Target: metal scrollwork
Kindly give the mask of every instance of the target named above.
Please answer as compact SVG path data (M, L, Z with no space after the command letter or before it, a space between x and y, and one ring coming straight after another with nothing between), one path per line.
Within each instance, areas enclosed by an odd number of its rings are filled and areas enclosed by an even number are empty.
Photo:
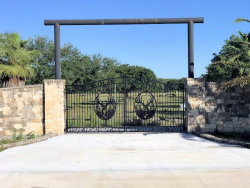
M95 99L96 104L94 109L96 114L100 119L104 120L108 120L112 118L115 113L116 109L116 107L115 100L111 94L107 93L99 93Z
M156 111L156 101L154 95L148 92L141 92L135 99L135 111L138 117L144 120L145 120L149 119L153 117Z

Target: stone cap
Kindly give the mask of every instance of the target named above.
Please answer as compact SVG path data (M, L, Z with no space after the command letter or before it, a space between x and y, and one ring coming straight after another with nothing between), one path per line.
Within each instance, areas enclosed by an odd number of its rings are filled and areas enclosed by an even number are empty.
M17 89L28 88L32 88L43 87L43 85L42 84L38 84L36 85L26 85L22 86L12 87L0 88L0 91L9 90Z
M44 82L44 84L50 84L57 83L55 84L60 83L66 84L64 83L67 82L63 79L45 79Z

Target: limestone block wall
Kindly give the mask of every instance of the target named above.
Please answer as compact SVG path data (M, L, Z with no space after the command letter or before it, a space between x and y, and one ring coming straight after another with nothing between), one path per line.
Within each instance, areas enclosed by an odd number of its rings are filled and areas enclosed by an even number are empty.
M32 131L39 135L43 135L43 85L34 85L32 86L28 86L13 88L0 88L0 136L5 136L12 135L14 128L18 130L23 129L25 135Z
M187 108L186 113L186 125L189 132L214 132L230 134L250 134L250 86L242 88L240 87L226 90L225 92L219 92L217 88L218 88L219 84L212 82L207 82L203 79L187 79L186 84L186 104Z
M65 101L64 96L65 80L45 80L43 85L36 85L20 87L12 88L0 88L0 138L4 136L12 136L14 129L18 130L22 129L24 135L33 132L37 135L48 134L52 134L59 135L64 134L65 122L64 109L65 111Z

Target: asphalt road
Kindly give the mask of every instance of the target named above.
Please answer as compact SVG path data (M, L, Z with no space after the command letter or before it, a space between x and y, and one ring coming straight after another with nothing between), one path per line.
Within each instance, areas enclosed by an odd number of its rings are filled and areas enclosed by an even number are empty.
M55 137L42 142L8 149L0 153L0 187L99 187L193 187L250 187L250 149L229 145L212 142L198 137L191 134L179 133L109 133L85 134L71 134Z

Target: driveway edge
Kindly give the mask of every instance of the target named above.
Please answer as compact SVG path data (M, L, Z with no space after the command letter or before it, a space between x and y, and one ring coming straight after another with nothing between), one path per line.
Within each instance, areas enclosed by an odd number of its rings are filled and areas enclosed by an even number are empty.
M241 141L235 140L231 140L223 138L217 137L213 135L206 133L199 133L201 134L196 133L195 135L196 135L202 138L213 141L217 142L222 143L233 145L239 145L247 148L250 149L250 143L248 142Z
M12 143L6 144L4 144L1 146L4 150L10 148L18 146L21 146L35 143L43 141L53 137L57 135L52 134L48 134L46 135L40 136L33 139L29 139L23 140L19 142Z

